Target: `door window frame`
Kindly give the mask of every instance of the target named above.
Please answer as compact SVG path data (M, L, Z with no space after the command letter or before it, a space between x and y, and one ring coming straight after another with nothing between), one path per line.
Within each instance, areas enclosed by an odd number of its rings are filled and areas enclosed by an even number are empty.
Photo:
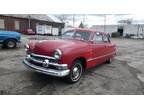
M102 33L95 33L92 40L95 44L98 43L104 43L103 38L103 37ZM96 41L95 37L97 36L101 36L102 37L102 41Z
M111 42L107 34L103 34L103 38L104 43L110 43L111 43ZM104 42L104 38L107 38L107 42L105 40Z

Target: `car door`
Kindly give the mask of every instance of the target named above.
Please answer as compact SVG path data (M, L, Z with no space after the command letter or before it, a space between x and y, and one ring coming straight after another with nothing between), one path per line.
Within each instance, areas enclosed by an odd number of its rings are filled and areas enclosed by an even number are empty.
M1 32L0 33L0 42L3 42L4 41L6 36Z
M112 45L110 40L108 36L105 34L103 34L103 40L105 45L104 50L105 48L105 59L109 58L112 54L113 56L112 52L113 54L113 45Z
M93 45L92 43L93 51L93 59L96 65L97 64L102 63L104 61L105 49L105 45L103 39L103 37L101 33L96 33L93 38Z

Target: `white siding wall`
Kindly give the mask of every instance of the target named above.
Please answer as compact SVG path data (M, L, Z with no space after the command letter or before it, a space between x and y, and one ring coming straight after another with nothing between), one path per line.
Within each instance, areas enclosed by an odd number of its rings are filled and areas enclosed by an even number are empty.
M118 26L116 25L106 25L105 27L105 31L106 33L110 33L111 34L113 32L117 32L117 30ZM95 30L100 32L104 32L104 26L102 25L97 25L93 27L92 28L92 29L96 29Z
M0 19L0 29L4 29L5 27L4 23L4 19Z
M137 32L137 25L126 25L122 28L124 29L124 34L136 34Z
M111 26L106 26L105 30L106 28L106 33L112 34L110 33L115 32L117 32L118 26L116 25L109 25Z
M127 34L137 34L138 29L138 25L134 24L130 25L124 25L123 28L124 32L122 33ZM113 32L117 32L118 26L119 25L106 25L105 30L106 28L106 32L111 34ZM96 25L93 27L91 28L94 29L97 31L99 31L103 32L104 30L104 26L102 25ZM144 25L142 24L140 25L139 26L139 34L144 34Z

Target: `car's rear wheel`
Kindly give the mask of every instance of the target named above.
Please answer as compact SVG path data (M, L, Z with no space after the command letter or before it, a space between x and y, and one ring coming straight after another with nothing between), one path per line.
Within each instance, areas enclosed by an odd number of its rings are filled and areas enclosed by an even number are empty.
M75 83L79 81L82 75L83 71L83 66L81 61L80 60L76 60L72 65L72 67L70 73L67 78L67 81L70 83Z
M110 58L105 62L108 63L112 63L112 60L114 59Z
M17 47L16 46L16 41L13 39L9 39L4 42L4 47L10 49Z

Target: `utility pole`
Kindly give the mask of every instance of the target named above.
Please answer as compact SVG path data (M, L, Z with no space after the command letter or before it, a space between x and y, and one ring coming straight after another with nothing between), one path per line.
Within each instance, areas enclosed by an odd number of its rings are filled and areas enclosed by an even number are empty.
M85 13L83 16L83 25L85 25Z
M75 27L75 15L73 13L73 27Z
M29 23L31 23L30 19L31 21L31 17L32 16L28 15L29 25L29 30L31 28L31 24Z
M139 36L140 25L138 23L137 28L137 36Z
M104 32L106 32L106 15L104 15Z

